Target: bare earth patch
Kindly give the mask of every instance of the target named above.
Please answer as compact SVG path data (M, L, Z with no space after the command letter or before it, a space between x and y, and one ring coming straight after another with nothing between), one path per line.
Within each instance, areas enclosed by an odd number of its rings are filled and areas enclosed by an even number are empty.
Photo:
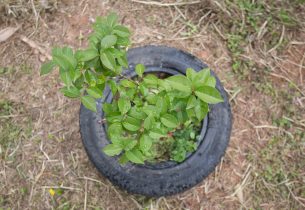
M271 73L260 77L260 81L238 79L231 69L232 59L225 42L219 33L213 29L213 16L209 15L199 19L194 5L176 6L162 6L148 5L125 0L119 1L90 0L58 3L58 9L50 12L41 12L38 18L34 14L25 19L5 18L0 24L0 29L7 27L21 25L20 29L5 42L0 42L0 159L0 209L185 209L248 209L252 208L271 209L298 209L305 208L305 158L305 94L305 34L300 33L297 39L291 39L283 53L268 57L272 67ZM230 96L234 120L231 141L225 156L212 174L198 185L187 192L174 196L158 199L128 194L113 186L110 182L100 175L90 162L81 143L78 120L79 103L65 98L58 91L60 86L56 72L46 77L39 77L39 68L46 59L53 45L67 45L77 48L84 46L84 40L90 32L90 24L95 17L104 15L111 11L117 12L124 24L128 25L133 33L132 39L134 47L148 44L173 46L192 53L204 61L218 74ZM20 40L21 35L26 36L40 47L48 51L44 54Z

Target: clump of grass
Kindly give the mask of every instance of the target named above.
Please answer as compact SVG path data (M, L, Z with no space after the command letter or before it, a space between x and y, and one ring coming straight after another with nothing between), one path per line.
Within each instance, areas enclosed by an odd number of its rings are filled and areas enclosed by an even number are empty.
M20 123L17 123L14 119L14 117L17 117L23 114L24 114L24 110L22 106L19 104L17 104L7 100L1 100L0 103L0 157L5 160L7 156L8 152L8 150L14 150L14 149L22 138L28 134L29 134L31 130L29 121L25 126Z
M290 206L291 209L299 209L304 207L305 187L303 183L303 176L305 164L305 152L304 148L305 140L305 133L298 130L291 135L287 134L276 135L272 137L256 159L257 160L255 164L256 169L254 175L253 185L252 188L256 192L252 194L255 208L261 208L260 204L265 203L273 203L277 205L277 207L285 207Z
M247 77L251 72L261 70L260 74L266 69L259 60L265 60L267 55L273 51L281 51L287 44L294 31L300 31L304 24L305 7L304 0L280 1L271 1L233 0L231 1L211 1L209 6L203 5L203 11L212 11L211 19L219 30L216 30L226 41L228 49L231 54L232 60L232 67L233 71L242 77ZM254 52L256 59L251 56L251 52Z

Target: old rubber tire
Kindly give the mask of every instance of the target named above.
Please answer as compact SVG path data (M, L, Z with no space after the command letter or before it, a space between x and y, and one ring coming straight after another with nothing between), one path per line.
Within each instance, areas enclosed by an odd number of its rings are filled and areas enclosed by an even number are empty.
M80 127L81 135L85 149L90 159L97 169L114 184L131 193L156 197L175 194L187 190L201 181L213 171L221 159L225 152L230 138L231 128L231 111L227 95L223 87L213 71L210 72L217 80L216 87L224 98L224 102L214 105L210 105L210 111L203 125L201 134L202 138L197 150L193 153L183 162L179 164L171 162L153 165L137 165L129 163L123 166L119 164L117 157L109 157L102 152L102 148L109 143L105 129L105 125L99 123L103 117L101 105L104 100L110 100L109 97L97 101L98 108L98 112L94 113L82 106L80 110ZM139 63L143 64L147 67L148 71L164 71L171 74L185 74L186 69L190 67L198 71L207 66L192 55L177 49L163 46L145 46L128 50L129 69L125 71L126 75L130 76L134 75L134 66ZM104 93L105 96L112 95L107 88Z

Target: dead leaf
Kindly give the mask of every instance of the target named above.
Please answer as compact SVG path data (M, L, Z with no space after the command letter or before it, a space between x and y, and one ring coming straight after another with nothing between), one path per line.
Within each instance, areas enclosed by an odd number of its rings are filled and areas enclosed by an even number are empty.
M20 26L16 27L8 27L4 29L3 28L0 32L0 42L4 42L5 41L13 35L20 27Z

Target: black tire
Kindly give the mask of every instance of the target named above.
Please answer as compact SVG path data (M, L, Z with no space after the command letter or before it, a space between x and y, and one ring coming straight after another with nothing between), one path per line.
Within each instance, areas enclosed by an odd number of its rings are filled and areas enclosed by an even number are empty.
M226 150L230 137L232 121L231 111L227 95L223 87L213 71L210 72L217 80L216 86L224 99L225 102L210 106L210 111L207 118L204 120L201 134L202 138L197 150L193 153L183 162L179 164L169 161L164 163L153 165L137 165L129 163L123 166L119 164L117 157L109 157L102 152L102 148L109 143L105 130L105 126L99 122L103 117L101 106L103 101L111 100L111 94L108 88L105 91L106 98L102 100L97 100L98 108L98 113L94 113L81 106L80 113L80 128L82 140L87 153L90 159L98 170L114 184L131 193L140 194L148 196L156 197L175 194L186 190L192 187L201 181L211 173L220 161ZM163 71L173 74L185 74L186 69L190 67L198 71L207 66L195 57L178 49L161 46L145 46L128 50L129 69L125 71L126 75L130 76L134 75L134 66L139 63L143 64L147 67L148 71Z

